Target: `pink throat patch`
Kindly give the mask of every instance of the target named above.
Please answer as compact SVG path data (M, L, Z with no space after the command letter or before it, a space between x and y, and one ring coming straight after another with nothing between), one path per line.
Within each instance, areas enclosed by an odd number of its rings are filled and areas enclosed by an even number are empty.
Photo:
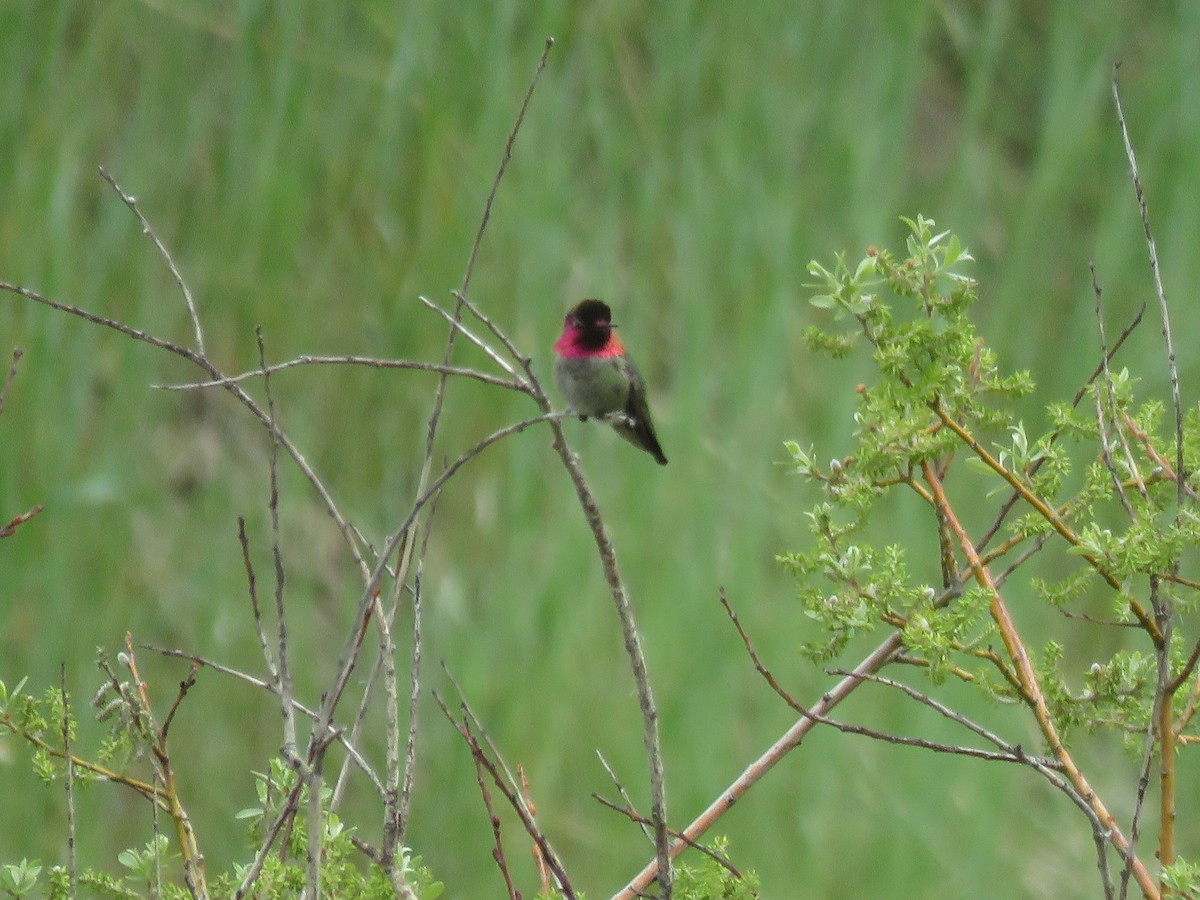
M623 347L616 335L610 332L608 340L604 346L597 350L590 350L578 345L579 329L568 327L552 348L563 358L572 359L595 358L610 358L624 356Z

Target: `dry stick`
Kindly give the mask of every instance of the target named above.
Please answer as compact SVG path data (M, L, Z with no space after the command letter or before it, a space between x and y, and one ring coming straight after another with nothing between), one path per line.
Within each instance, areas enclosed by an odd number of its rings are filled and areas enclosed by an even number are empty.
M775 693L797 713L842 732L868 737L881 742L992 761L1028 764L1030 759L1018 746L1009 744L994 736L987 737L1004 751L997 752L893 734L843 722L812 712L794 699L762 662L748 635L722 589L720 595L722 604L734 625L753 665ZM991 734L960 715L928 698L924 698L928 703L944 715L982 736ZM873 676L862 676L863 680L868 680L899 685L901 683ZM830 674L848 676L852 673L844 670L830 670ZM1055 760L1038 760L1038 762L1052 767L1057 765Z
M424 565L430 532L427 527L422 537L422 544L418 555L412 595L413 599L412 647L410 677L409 722L406 743L404 776L397 815L397 830L396 841L398 845L404 845L410 813L413 784L415 773L417 744L418 710L421 682L420 678L422 655L422 610ZM435 506L430 512L430 521L436 510Z
M520 362L535 399L549 423L554 435L553 445L570 477L586 521L590 527L622 631L623 642L634 680L643 721L643 736L646 752L656 853L656 861L645 870L651 872L650 881L658 880L664 900L669 900L672 892L671 861L685 845L680 843L673 849L667 824L665 781L658 726L658 715L634 611L619 569L615 549L596 500L585 478L578 457L570 450L561 421L567 414L551 414L549 401L532 367L532 359L520 354L495 324L476 310L476 314L492 330ZM466 304L465 296L460 296L460 302Z
M510 788L499 768L487 754L472 730L464 708L463 721L456 720L438 693L433 691L432 696L446 718L464 739L477 763L482 765L518 816L531 839L537 844L547 864L553 872L564 895L570 900L576 897L561 861L538 826L519 792Z
M1143 498L1148 499L1147 491L1124 433L1119 424L1116 413L1115 389L1108 363L1104 319L1102 305L1102 291L1098 282L1094 262L1089 260L1089 266L1095 300L1095 313L1104 369L1102 382L1103 390L1096 390L1095 404L1102 459L1113 483L1113 487L1130 521L1137 522L1137 516L1112 457L1107 421L1111 420L1116 428L1116 433L1125 457L1125 462L1135 481Z
M513 148L534 92L547 63L548 56L554 44L553 38L547 38L544 48L505 144L505 148L491 186L469 255L459 295L467 295L478 254L500 184L511 160ZM434 442L442 410L448 376L442 373L438 380L433 405L427 427L427 443L424 464L418 484L417 494L422 493L428 480L433 460ZM451 327L448 334L443 362L443 366L450 366L459 328ZM452 325L457 326L461 321L462 303L460 299L453 316Z
M1124 510L1131 521L1136 523L1138 518L1112 457L1106 421L1112 421L1129 470L1143 498L1148 496L1144 481L1139 471L1117 414L1112 376L1108 366L1107 354L1101 353L1104 365L1103 384L1104 391L1097 390L1095 399L1097 422L1102 458ZM1121 898L1127 897L1130 872L1128 862L1136 852L1141 830L1141 819L1150 779L1150 773L1154 757L1156 716L1151 715L1147 723L1140 772L1135 793L1135 804L1130 826L1129 849L1123 861L1121 879ZM1098 334L1103 352L1106 343L1102 306L1102 292L1097 279L1094 263L1089 261L1094 295ZM1156 656L1160 664L1163 657L1161 652ZM1156 688L1156 703L1160 693ZM1164 634L1169 635L1169 628Z
M1038 683L1036 673L1010 614L988 570L982 563L970 539L961 526L932 466L926 461L922 466L923 475L957 540L977 583L991 595L991 610L1006 649L1021 681L1025 698L1052 753L1062 765L1066 777L1075 789L1089 804L1108 832L1108 839L1120 853L1127 854L1129 844L1113 817L1077 766L1059 736L1045 697ZM1140 860L1130 854L1129 861L1133 875L1147 898L1158 898L1159 891L1151 875Z
M278 682L284 729L284 741L280 752L290 765L299 771L292 676L290 669L285 608L285 571L282 559L277 458L279 442L272 437L269 457L269 482L270 492L268 508L270 514L275 585L274 595L277 621L277 654L276 659ZM273 437L278 433L273 396L270 387L270 376L266 369L265 349L262 328L257 327L256 338L260 365L263 369L263 385L270 425L269 432Z
M19 347L13 349L12 360L7 376L0 386L0 414L3 414L6 398L11 385L15 378L19 362L24 352Z
M68 699L66 684L65 663L60 663L60 693L62 705L61 732L63 743L63 756L65 763L64 787L65 791L67 826L67 866L69 890L69 897L76 898L78 893L78 884L76 860L76 838L74 796L74 787L75 771L71 751L71 734Z
M544 68L553 42L551 37L546 42L541 56L505 145L505 149L492 184L467 262L461 289L464 295L468 289L477 257L500 183L511 159L512 149L523 122L530 101ZM384 565L399 542L406 535L410 536L409 547L413 545L409 531L414 523L414 515L429 498L427 487L431 476L437 430L440 422L449 373L441 370L438 378L431 410L426 429L426 449L415 493L418 499L403 528L399 529L379 559ZM390 818L384 825L384 831L392 840L392 846L385 846L382 851L385 859L393 859L399 836L398 819ZM452 327L449 331L442 362L443 370L450 367L458 330ZM378 584L378 567L369 580L368 591ZM398 783L399 775L390 772L385 775L388 784ZM456 323L461 317L461 304L455 315ZM389 697L395 697L395 688L388 690ZM369 681L364 688L364 693L370 689ZM403 578L399 570L398 566L397 578Z
M713 803L682 831L683 839L673 843L670 848L671 857L677 856L689 845L684 841L696 841L778 762L800 743L818 722L811 716L803 716L763 754L745 770ZM863 676L877 673L903 647L902 634L894 632L856 666L850 675L843 679L809 708L810 713L820 716L833 709L863 683ZM642 894L655 880L658 869L658 860L653 860L615 896L621 900L632 900Z
M655 825L654 836L656 851L653 880L657 875L664 898L671 896L670 860L680 851L673 851L667 821L664 774L658 729L657 712L634 612L618 566L615 550L597 503L587 483L578 459L569 449L561 423L562 414L550 414L550 404L532 367L532 359L521 354L498 326L477 309L461 294L455 294L461 306L468 306L521 364L535 400L548 416L555 438L553 444L570 476L586 519L592 532L622 631L623 641L635 682L643 724L651 798L651 818ZM461 323L454 323L456 329L462 329ZM427 300L427 305L437 307Z
M1181 476L1184 472L1183 419L1179 379L1175 350L1172 337L1169 310L1157 255L1156 243L1151 229L1146 198L1138 171L1135 153L1129 134L1120 99L1117 77L1118 64L1114 66L1112 78L1112 93L1135 194L1138 204L1146 240L1147 250L1162 322L1162 331L1166 350L1175 416L1176 446L1176 470ZM1177 503L1181 510L1184 502L1184 492L1181 480L1177 485Z
M177 384L153 384L156 389L171 391L184 391L226 386L261 377L267 374L304 366L355 365L381 369L405 369L432 372L447 376L465 377L487 384L527 393L529 389L518 378L506 379L468 368L404 359L384 359L351 355L339 356L324 356L302 355L292 359L254 370L222 378ZM511 372L511 366L504 362L504 367Z
M42 504L37 504L25 513L17 515L8 522L0 526L0 538L5 538L10 537L15 533L17 528L35 517L43 511L44 507Z
M527 800L527 790L522 790L522 783L507 763L484 724L471 706L460 683L443 660L440 665L459 697L459 707L466 723L473 726L473 731L482 738L487 750L495 758L497 769L502 772L513 796L518 798L522 807L521 812L536 823L536 811Z
M379 635L379 665L382 669L382 678L385 694L386 737L385 742L385 792L383 796L383 822L382 855L385 870L394 872L394 855L398 845L398 810L401 776L399 741L399 705L398 682L395 657L396 647L393 637L392 628L404 592L412 545L410 541L405 555L406 561L398 567L398 573L391 586L389 610L376 618ZM364 690L364 699L369 693Z
M263 370L263 386L272 438L269 459L270 496L268 506L271 521L272 553L275 581L274 593L277 631L277 668L284 736L280 754L297 773L298 783L309 788L309 815L307 839L305 845L307 866L305 895L310 898L318 897L321 852L324 831L320 811L320 768L307 768L298 757L293 688L289 657L285 602L285 570L282 558L280 521L279 516L278 451L279 441L274 437L278 432L273 396L270 387L270 375L266 370L265 346L261 326L255 332L260 366Z
M554 446L570 475L586 520L591 528L614 605L622 630L623 642L635 682L642 718L651 796L651 818L654 824L656 855L654 867L664 900L669 900L672 892L671 860L674 856L668 831L665 792L665 779L658 726L658 716L634 611L618 567L616 553L598 505L585 479L579 461L569 449L560 419L552 419L551 426L555 435ZM531 366L526 372L532 375Z
M191 293L172 256L160 240L148 221L140 210L134 197L126 193L115 180L102 166L98 166L99 175L108 183L137 218L145 235L151 240L161 257L162 256L182 294L192 325L196 351L202 357L206 356L202 331L199 319Z
M610 777L619 794L624 801L626 810L634 810L635 806L631 798L613 769L601 751L597 748L596 753L603 767ZM647 826L650 822L646 820L638 823L647 839L653 843L653 837ZM608 802L601 799L596 793L592 795L602 802Z
M1106 900L1112 900L1114 892L1107 861L1107 830L1095 812L1069 782L1053 769L1062 770L1057 760L1029 756L1019 744L1011 744L995 734L907 684L879 676L865 676L867 680L900 690L915 700L933 709L942 715L962 725L1005 751L1010 753L1042 775L1052 786L1066 795L1089 820L1092 825L1093 838L1097 851L1097 863L1105 893ZM831 674L848 674L841 670L829 670Z
M622 806L604 797L597 792L593 792L591 796L602 805L623 815L631 821L640 826L643 832L649 835L648 826L652 825L651 820L637 811L626 797L626 805ZM711 848L699 843L690 840L682 833L671 829L670 833L673 838L686 842L689 847L709 857L728 871L736 878L740 879L744 877L741 871L734 866L730 860Z
M22 286L0 281L0 289L126 335L136 341L143 342L183 358L204 371L210 378L219 382L270 432L271 428L268 416L258 403L236 384L224 384L224 376L207 357L183 346L161 338L112 319L92 313L75 306L57 301ZM354 530L339 510L328 490L299 450L283 432L275 432L275 436L316 492L328 514L332 518L355 562L365 575L369 570L357 544Z
M138 644L140 648L168 657L186 660L239 680L252 687L263 690L278 697L278 691L274 677L266 680L237 669L185 651L148 644ZM384 790L382 782L370 765L343 733L339 731L339 743L348 756L369 780L381 796ZM316 720L318 713L299 701L293 701L294 709L305 717Z
M1157 647L1158 665L1158 683L1155 697L1158 738L1160 742L1160 832L1157 856L1163 868L1175 863L1176 775L1176 741L1173 720L1173 684L1170 668L1170 642L1174 605L1170 600L1161 598L1161 606L1154 607L1164 636L1163 645ZM1159 306L1175 415L1177 492L1174 525L1179 529L1185 501L1185 480L1182 403L1176 357L1172 336L1169 310L1157 255L1156 243L1151 228L1146 198L1140 178L1135 155L1121 104L1117 77L1119 62L1112 70L1112 94L1144 231L1150 266ZM1179 563L1177 558L1173 563L1172 571L1178 573ZM1157 581L1152 578L1152 590L1156 596Z
M520 900L520 896L513 883L504 852L501 829L501 821L494 809L490 793L485 780L484 769L478 755L473 754L478 784L490 821L495 845L492 854L504 880L507 894L510 900Z
M256 576L250 554L249 542L245 526L245 516L238 516L238 540L242 551L243 563L246 572L248 593L251 603L254 627L264 661L273 684L279 685L279 674L265 635L257 592Z

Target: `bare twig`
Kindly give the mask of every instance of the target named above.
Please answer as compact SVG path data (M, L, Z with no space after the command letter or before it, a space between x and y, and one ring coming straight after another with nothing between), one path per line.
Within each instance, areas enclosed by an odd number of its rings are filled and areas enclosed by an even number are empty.
M508 136L502 158L491 187L469 256L460 291L462 295L467 295L477 256L490 216L499 185L511 160L513 148L535 90L546 66L549 54L555 42L553 37L547 37L543 50L517 114L514 124Z
M348 365L382 369L405 369L431 372L447 376L468 378L487 384L527 393L529 389L517 379L505 379L467 368L412 360L392 359L383 359L350 355L334 356L301 355L292 359L265 367L231 376L201 381L176 384L156 384L154 388L170 391L184 391L228 386L289 369L306 366L337 366ZM512 375L511 367L506 367Z
M521 380L512 364L501 355L485 340L477 335L453 314L425 296L418 296L419 301L439 315L450 324L452 331L460 334L481 350L494 362L512 377L513 383L522 385L521 389L528 393L528 386ZM452 294L462 307L469 304L459 292L453 290ZM445 367L449 374L456 374L453 367Z
M404 773L397 815L397 844L403 844L406 836L416 764L418 717L418 707L421 688L422 638L424 563L431 530L428 526L423 533L421 547L418 553L412 596L412 640L408 731L406 740ZM429 520L431 521L436 511L436 505L430 511Z
M504 853L500 819L493 806L491 795L486 783L484 767L479 755L473 753L478 785L489 817L494 839L494 847L492 855L500 870L504 881L508 897L512 900L520 900L520 895L514 886Z
M16 374L19 362L24 352L19 347L13 349L12 356L12 361L8 373L0 387L0 414L3 413L7 395Z
M438 693L434 691L432 695L443 714L464 739L477 763L482 766L518 816L530 837L538 846L546 863L552 870L564 896L572 900L576 896L560 860L534 819L520 793L511 788L495 763L487 754L477 739L466 718L459 720L454 717Z
M1097 279L1094 262L1088 260L1095 300L1095 313L1101 349L1101 360L1104 367L1103 378L1103 390L1097 390L1095 399L1098 433L1101 445L1101 455L1122 505L1131 521L1136 521L1137 517L1112 457L1111 446L1106 422L1111 420L1117 428L1117 438L1124 452L1126 463L1142 495L1146 496L1146 488L1138 471L1127 441L1117 419L1114 392L1114 385L1108 363L1101 288Z
M5 538L10 537L15 533L17 528L29 521L42 512L44 508L40 503L26 512L16 516L3 525L0 525L0 538Z
M75 770L71 749L71 727L68 694L66 684L65 663L60 663L60 694L62 706L62 712L60 724L63 743L64 775L64 785L66 805L67 833L67 867L69 891L70 897L75 898L78 894L78 882L76 852L76 826L74 802L74 792Z
M125 192L115 180L102 166L98 166L99 175L108 183L137 218L145 235L151 240L159 254L163 258L182 294L188 314L192 324L196 352L202 357L206 356L202 331L195 304L190 291L173 258L137 205L136 199Z
M670 853L673 858L689 846L688 841L696 841L785 756L801 742L818 722L810 715L802 717L756 760L752 763L690 824L681 833L681 839L671 844ZM809 708L809 712L820 717L839 704L863 683L863 676L876 673L893 658L903 645L900 633L894 632L860 662L849 676L843 679ZM654 882L658 868L658 859L652 861L615 896L621 900L634 900Z
M188 348L117 321L50 298L22 286L0 281L0 290L7 291L32 301L121 333L135 340L161 349L187 360L201 369L212 379L219 382L270 432L272 427L269 417L259 404L237 384L224 384L224 376L208 358ZM280 444L292 459L316 492L326 510L337 526L350 553L361 570L366 573L368 568L358 546L355 531L342 514L328 490L304 456L283 432L273 432Z
M1176 472L1184 473L1183 438L1183 417L1181 395L1176 356L1172 335L1169 309L1162 281L1155 240L1151 228L1146 198L1140 178L1134 150L1126 123L1120 97L1117 75L1120 63L1114 66L1111 85L1113 99L1129 166L1129 170L1142 220L1151 271L1158 300L1175 416L1176 458ZM1177 482L1177 505L1181 509L1184 502L1182 479Z
M459 292L452 292L456 299L462 303L493 335L513 358L523 365L528 364L530 360L521 353L503 330L476 305L469 300L465 295Z
M935 752L966 756L991 761L1025 763L1028 759L1011 745L997 738L988 738L1002 749L1002 753L893 734L836 720L814 712L800 704L782 687L773 674L762 662L723 589L719 592L721 602L733 624L754 667L777 695L801 716L844 732L868 737L882 742L925 749ZM898 682L866 674L858 676L863 680L870 680L902 687L943 714L982 736L988 735L986 731L961 715ZM828 670L833 674L849 677L854 673L843 670ZM1053 766L1056 761L1041 761Z
M249 540L245 528L246 522L244 516L238 516L238 540L242 551L243 563L246 573L248 594L251 603L254 627L264 662L274 684L278 686L279 676L273 655L268 644L263 625L260 606L257 594L256 576L250 554Z
M290 669L285 601L285 570L282 557L279 509L278 452L279 442L275 437L279 432L276 421L275 407L267 367L262 329L258 327L255 332L269 422L269 432L272 437L268 460L269 472L269 492L268 510L270 516L275 584L274 594L277 632L276 669L284 730L282 755L295 768L298 758L292 677Z
M743 878L743 874L726 857L709 847L691 840L684 834L671 828L670 834L672 838L685 842L690 848L708 856L728 871L735 877L739 879ZM642 828L644 833L649 834L648 827L652 825L651 820L638 812L627 800L626 805L622 806L611 801L594 791L591 796L602 805L623 815Z
M279 696L275 678L263 679L237 669L185 651L140 643L139 647L164 656L186 660L233 678L255 688L263 690L270 694ZM348 756L371 782L376 792L382 796L384 790L382 782L376 772L353 744L347 739L342 729L337 729L339 736L339 743ZM319 712L293 699L293 705L296 711L307 718L315 721Z
M616 774L601 751L597 748L596 753L603 767L608 774L619 794L625 802L625 809L631 811L635 809L634 803ZM644 834L653 844L653 835L647 827L649 820L637 822ZM600 800L606 803L608 801Z
M1176 860L1175 844L1177 753L1175 736L1170 648L1175 605L1168 592L1159 590L1158 578L1151 576L1151 591L1157 623L1163 634L1163 641L1155 647L1158 666L1158 681L1155 696L1154 723L1147 729L1147 742L1158 741L1160 770L1159 787L1159 838L1156 856L1163 867L1170 867ZM1139 174L1135 153L1123 111L1118 84L1119 63L1113 67L1111 83L1113 100L1143 227L1151 272L1158 301L1175 417L1176 489L1175 527L1179 528L1186 499L1184 453L1184 424L1180 385L1168 303L1162 281L1155 240L1151 227L1147 202ZM1131 845L1126 861L1126 869L1133 864ZM1178 573L1179 563L1177 558L1173 560L1172 573ZM1141 810L1139 801L1134 822ZM1123 873L1123 886L1128 876Z

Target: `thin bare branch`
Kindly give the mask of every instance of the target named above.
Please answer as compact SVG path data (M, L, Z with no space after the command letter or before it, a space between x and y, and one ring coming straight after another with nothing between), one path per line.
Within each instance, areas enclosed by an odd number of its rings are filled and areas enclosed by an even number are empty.
M0 526L0 538L4 538L11 537L15 532L17 528L34 518L43 511L44 505L38 504L26 512L18 515L13 518L8 522Z
M144 233L152 242L166 264L182 294L192 326L196 352L202 357L206 356L202 330L193 297L172 256L155 232L149 222L138 207L136 199L124 191L116 181L102 166L98 166L99 174L113 189L138 219Z
M69 897L74 898L78 896L78 883L76 841L76 813L74 803L74 793L75 771L71 749L71 731L69 699L66 684L65 663L60 663L60 692L62 711L60 724L63 744L64 777L67 829L67 868ZM152 805L152 809L157 809L157 805Z
M507 894L510 900L520 900L521 896L514 886L504 852L500 819L495 811L485 777L485 769L479 755L473 753L478 785L489 817L494 839L494 847L492 855L502 875L505 885Z
M355 531L340 511L328 490L304 456L284 433L272 430L270 419L262 407L237 384L224 384L225 377L207 358L188 348L137 329L125 324L52 299L22 286L0 281L0 290L9 291L32 301L110 329L178 356L196 365L212 379L217 381L251 412L256 419L276 437L316 492L326 510L337 526L350 553L364 575L369 571L358 545Z
M904 736L839 721L806 708L792 697L781 685L770 670L762 662L739 618L722 588L720 592L721 603L734 626L754 667L778 696L801 716L843 732L868 737L882 742L925 749L935 752L966 756L991 761L1025 763L1026 759L1023 754L1012 749L1011 745L996 738L993 742L1003 748L1002 753L933 741L928 739ZM927 703L978 734L985 733L980 726L976 726L964 717L928 698L923 698ZM849 677L854 673L842 670L828 670L833 674ZM862 680L881 680L877 675L861 675ZM885 683L902 685L889 679ZM912 695L924 697L914 690Z
M0 414L3 414L6 398L9 390L15 378L19 362L24 352L18 347L13 350L11 364L8 373L0 387Z
M555 42L553 37L547 37L544 47L517 114L516 118L507 138L502 158L486 200L484 209L469 256L460 291L464 296L469 294L469 288L476 260L501 181L511 160L516 138L521 128L530 103Z
M176 649L162 647L142 643L139 647L163 656L189 661L245 683L278 697L278 690L273 679L267 680L196 654ZM377 792L382 795L384 789L380 778L354 745L346 737L343 729L337 729L339 736L339 743L348 756L371 782ZM318 715L317 711L298 701L293 700L294 709L307 718L315 721Z
M1170 664L1170 649L1175 607L1168 591L1162 591L1157 577L1151 575L1151 593L1156 620L1163 634L1163 641L1156 645L1158 680L1155 696L1154 723L1148 728L1147 743L1157 740L1159 748L1159 837L1156 855L1161 866L1168 867L1176 862L1175 840L1177 755L1174 724L1173 692L1168 691L1173 682ZM1175 418L1175 440L1176 502L1174 524L1179 527L1186 500L1184 452L1184 420L1178 369L1170 316L1145 194L1138 171L1136 156L1122 107L1118 82L1119 63L1113 66L1111 85L1113 100L1141 218L1155 291L1158 302ZM1133 841L1126 857L1126 870L1133 865ZM1172 574L1178 574L1179 562L1176 557L1171 568ZM1123 872L1123 892L1128 875ZM1140 812L1140 798L1134 822Z
M1162 331L1167 358L1175 420L1176 454L1176 472L1184 473L1183 436L1183 411L1175 348L1172 335L1169 309L1162 280L1155 239L1151 228L1146 198L1140 178L1135 153L1126 123L1118 86L1119 63L1114 66L1111 83L1113 99L1144 231L1151 271L1160 312ZM1177 499L1178 509L1182 509L1184 502L1183 484L1181 478L1177 483Z
M284 732L281 753L294 768L298 759L293 689L289 657L285 594L286 579L282 556L279 508L278 452L279 442L276 436L281 433L277 425L274 401L267 367L262 329L258 327L256 331L256 341L263 378L263 388L266 399L269 424L268 431L272 438L268 460L270 493L268 507L270 517L275 585L274 593L277 631L276 666Z
M511 788L493 760L488 755L475 736L468 721L456 719L437 692L433 691L432 696L446 718L464 739L477 763L484 768L511 807L517 814L530 837L538 846L546 863L552 870L564 896L572 900L576 895L560 860L534 819L523 797Z
M744 877L741 871L734 866L730 860L711 848L687 838L686 834L670 829L672 838L685 842L690 848L708 856L728 871L735 877L739 879ZM651 820L638 812L627 800L625 807L611 801L594 791L591 796L602 805L623 815L642 828L643 833L649 835L648 826L652 825Z
M1102 458L1111 478L1114 489L1130 521L1136 521L1137 517L1112 457L1112 443L1108 434L1107 422L1112 421L1117 428L1117 438L1124 452L1126 465L1133 476L1143 498L1147 492L1117 418L1115 404L1113 379L1109 368L1102 301L1102 291L1097 278L1094 262L1088 260L1095 300L1095 314L1104 370L1102 384L1103 390L1097 390L1095 399L1096 415Z
M453 296L469 310L500 342L505 349L512 357L523 365L529 364L528 358L524 357L502 329L476 305L460 292L452 292Z
M453 333L459 333L481 350L495 363L514 379L513 383L522 384L522 390L528 393L528 386L521 382L514 366L501 355L486 341L477 335L458 318L427 297L419 296L418 300L428 308L434 311L449 323ZM465 301L460 293L453 292L460 306L465 305ZM454 366L445 368L453 370ZM455 374L452 370L449 374Z
M462 377L528 394L528 387L517 379L505 379L467 368L420 361L397 359L384 359L351 355L331 356L302 355L292 359L254 370L222 378L177 384L153 384L156 389L171 391L186 391L228 386L286 370L306 366L332 366L349 365L383 369L401 369L425 371L453 377ZM510 374L515 375L515 371L508 367Z
M687 841L696 841L785 756L801 742L817 723L813 716L803 716L756 760L752 763L690 824L681 832L683 838L672 843L670 851L672 857L678 856L688 845ZM876 673L888 663L903 646L900 632L895 632L864 658L852 672L808 708L810 713L820 716L833 709L864 683L863 676ZM620 891L614 896L620 900L631 900L640 896L655 880L659 863L655 858Z
M250 556L249 540L245 528L246 522L244 516L238 516L238 540L242 551L243 565L246 572L248 593L251 604L254 627L264 661L273 683L278 684L279 675L274 659L266 638L257 591L256 576Z
M615 772L599 749L595 751L603 767L609 776L622 799L625 803L625 810L631 811L635 809L634 803ZM651 822L640 817L638 823L647 839L653 844L653 835L647 827ZM606 805L609 803L596 795L592 795Z

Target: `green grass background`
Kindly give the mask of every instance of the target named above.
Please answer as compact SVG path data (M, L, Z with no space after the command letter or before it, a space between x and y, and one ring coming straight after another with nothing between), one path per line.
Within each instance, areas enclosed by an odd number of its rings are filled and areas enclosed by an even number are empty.
M978 258L979 322L1007 366L1032 368L1041 391L1020 413L1036 428L1044 401L1073 392L1097 356L1087 259L1094 258L1113 323L1154 295L1108 85L1117 58L1174 314L1186 403L1196 399L1200 216L1200 6L1184 2L909 3L365 2L352 4L123 0L103 4L17 1L0 5L0 277L183 342L191 331L169 272L94 167L101 163L138 199L197 296L212 357L232 372L255 366L253 326L262 325L272 359L315 352L440 359L446 330L415 296L451 302L512 120L546 36L558 40L498 196L471 292L546 374L564 308L585 295L609 299L649 382L668 469L593 426L568 427L606 514L635 603L659 700L672 822L681 827L792 721L751 669L715 598L724 584L766 659L802 699L831 683L794 654L810 633L774 554L806 545L804 510L814 497L779 465L785 438L817 446L821 459L846 452L862 359L834 364L806 353L798 336L819 315L804 303L807 261L902 240L898 216L923 213L956 230ZM0 546L0 680L54 686L61 661L82 705L94 682L94 648L118 649L124 634L258 670L234 518L248 516L261 576L269 573L265 439L227 396L156 392L149 385L195 377L179 360L9 295L0 298L0 351L27 351L0 422L0 517L43 503L47 511ZM637 703L590 536L544 430L532 429L470 464L440 502L425 580L427 685L447 692L444 659L511 762L524 764L546 829L589 896L606 896L639 869L651 851L639 834L588 796L612 790L594 755L600 748L647 807ZM1031 774L819 731L720 823L739 865L759 871L768 897L1090 897L1099 894L1087 823ZM354 521L376 541L397 521L415 485L434 380L423 373L323 369L286 373L273 381L282 421ZM279 746L278 711L270 700L205 671L174 725L175 763L212 873L247 857L235 811L254 802L252 775ZM411 843L457 897L497 896L502 889L468 753L426 698ZM352 568L307 485L290 468L283 473L286 564L301 695L312 700L328 676L358 591ZM0 740L0 861L64 859L62 792L33 781L23 746ZM149 839L149 811L124 791L98 785L81 798L81 858L114 869L117 849ZM450 456L533 407L485 385L451 384L440 446ZM939 720L888 693L864 691L841 714L882 728L958 740ZM1108 800L1128 819L1130 762L1105 739L1082 750ZM1142 371L1146 393L1166 397L1160 338L1153 318L1135 336L1125 363ZM184 668L141 654L156 702L169 704ZM509 857L527 894L537 889L520 834L508 821ZM1034 740L1025 723L949 694L1017 739ZM357 791L346 813L374 841L374 806ZM881 534L902 534L925 522L900 502ZM1057 628L1016 597L1024 628ZM1183 818L1180 852L1195 854L1200 841ZM487 368L482 355L460 348L459 361Z

